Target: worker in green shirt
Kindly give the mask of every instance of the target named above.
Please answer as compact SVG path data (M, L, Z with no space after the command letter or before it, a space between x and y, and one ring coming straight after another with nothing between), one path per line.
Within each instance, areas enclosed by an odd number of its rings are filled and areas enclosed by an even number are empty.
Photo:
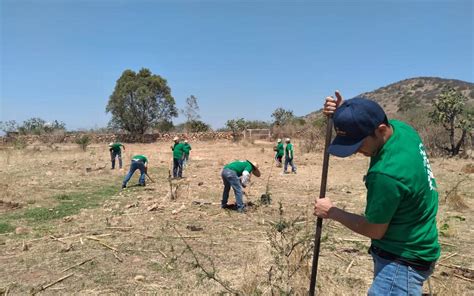
M323 113L332 117L337 135L329 147L328 152L339 157L345 157L358 153L370 158L369 169L364 179L367 190L367 204L363 215L348 212L334 205L328 197L317 199L315 203L314 214L319 217L336 220L351 230L371 239L370 251L374 262L374 277L367 295L421 295L424 281L432 274L437 260L440 256L436 216L438 208L438 193L436 183L425 148L418 133L406 123L396 120L388 120L384 110L375 102L362 97L353 98L344 102L340 93L336 92L336 101L331 97L326 98ZM337 184L337 178L332 180Z
M275 159L277 163L277 167L282 167L282 159L284 155L284 146L281 139L279 139L277 140L277 144L274 148L275 153L276 151L275 158Z
M285 143L286 141L285 154L285 161L283 173L286 174L287 172L288 165L289 163L292 169L292 173L295 173L296 175L296 166L294 163L294 148L292 143L291 142L290 138L286 138Z
M125 150L125 146L122 144L118 142L111 142L109 145L109 151L110 153L112 166L111 169L114 169L115 167L115 160L118 156L119 164L119 168L122 169L122 162L121 153L121 149L122 147L124 151Z
M127 184L137 169L140 170L141 176L140 174L139 181L139 186L145 186L145 176L147 172L148 160L145 155L136 155L132 157L131 164L128 174L125 177L122 184L122 189L127 187Z
M180 141L179 137L174 137L174 145L170 146L173 152L173 178L182 178L183 168L183 163L185 152L184 143Z
M234 191L236 201L237 209L240 213L244 213L245 208L242 195L243 191L242 187L246 187L250 182L251 173L259 178L261 174L258 168L258 163L245 160L238 160L240 161L235 161L228 164L223 168L221 175L224 185L224 189L221 202L221 208L228 208L227 204L229 196L230 188L232 187Z
M183 146L184 152L183 167L184 169L187 165L187 164L189 161L190 152L192 149L191 145L189 144L187 140L185 140Z

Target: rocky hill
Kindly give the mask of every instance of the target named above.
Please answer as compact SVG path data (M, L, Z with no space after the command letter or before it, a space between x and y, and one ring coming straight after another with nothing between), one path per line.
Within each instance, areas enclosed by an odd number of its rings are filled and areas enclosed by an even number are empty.
M451 79L446 79L434 77L418 77L404 80L379 88L373 91L360 94L359 96L364 96L378 102L384 109L389 116L399 113L403 113L408 110L414 108L430 108L433 102L439 95L446 86L452 87L459 91L468 98L468 104L474 105L474 83ZM321 111L315 111L303 117L305 118L314 118Z

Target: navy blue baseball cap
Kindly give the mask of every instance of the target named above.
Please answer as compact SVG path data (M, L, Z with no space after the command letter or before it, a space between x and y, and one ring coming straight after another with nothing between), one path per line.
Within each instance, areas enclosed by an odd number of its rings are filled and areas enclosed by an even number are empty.
M383 109L375 102L363 97L357 97L343 102L336 110L333 116L334 127L337 135L329 147L329 153L339 157L346 157L356 153L362 144L363 140L377 129L379 125L383 123L386 119L386 115Z

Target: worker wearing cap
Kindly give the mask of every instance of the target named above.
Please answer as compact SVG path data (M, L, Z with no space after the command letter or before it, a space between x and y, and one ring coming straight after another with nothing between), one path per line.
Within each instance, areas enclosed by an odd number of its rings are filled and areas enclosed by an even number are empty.
M329 116L333 116L334 125L337 135L329 147L329 153L339 157L346 157L356 153L360 153L370 158L370 166L364 179L367 190L367 202L364 215L351 213L335 206L328 197L315 200L314 214L320 217L336 220L355 232L371 238L370 252L374 262L374 276L368 295L421 295L424 281L432 274L436 261L440 255L436 218L438 207L438 195L436 182L423 144L417 132L406 123L396 120L388 120L384 110L375 102L362 97L353 98L344 102L340 93L336 92L337 101L330 97L326 98L323 112Z
M288 164L290 165L292 169L292 173L295 173L296 175L296 166L294 163L294 148L292 143L291 142L290 138L286 138L285 140L286 144L285 151L285 161L283 173L286 174L287 172Z
M189 144L187 140L184 140L184 142L183 146L184 152L183 167L184 169L189 161L190 152L192 149L191 145Z
M184 147L184 143L180 142L180 141L179 137L174 137L173 142L174 140L174 143L171 147L171 148L173 152L173 177L176 178L182 178L183 166L184 155L185 153Z
M118 142L111 142L109 145L109 150L111 158L111 162L112 166L111 169L114 169L115 167L115 160L118 156L119 164L119 168L122 169L122 162L121 153L121 149L122 147L125 151L125 146L122 144Z
M277 144L274 149L276 151L275 158L275 159L277 163L277 167L282 167L282 159L284 155L284 146L281 139L278 139L277 142Z
M125 177L122 184L122 189L127 187L127 184L137 169L140 170L141 176L140 174L139 181L139 186L145 186L145 176L147 172L148 160L146 156L142 155L136 155L132 157L131 164L128 174Z
M232 187L234 191L237 206L237 210L242 213L245 211L245 208L242 195L243 195L243 191L242 187L245 187L250 183L251 173L259 178L261 174L258 168L258 164L256 162L252 162L248 160L238 160L225 165L223 169L221 174L224 185L224 189L221 202L221 207L226 208L228 207L227 203L228 201L230 189Z

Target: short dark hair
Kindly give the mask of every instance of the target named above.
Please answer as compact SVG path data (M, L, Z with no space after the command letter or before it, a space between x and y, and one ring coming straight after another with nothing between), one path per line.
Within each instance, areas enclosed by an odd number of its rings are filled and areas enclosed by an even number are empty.
M391 125L389 124L387 116L385 116L384 119L381 124L383 124L389 126ZM375 130L373 130L369 135L369 136L374 137L375 137Z

